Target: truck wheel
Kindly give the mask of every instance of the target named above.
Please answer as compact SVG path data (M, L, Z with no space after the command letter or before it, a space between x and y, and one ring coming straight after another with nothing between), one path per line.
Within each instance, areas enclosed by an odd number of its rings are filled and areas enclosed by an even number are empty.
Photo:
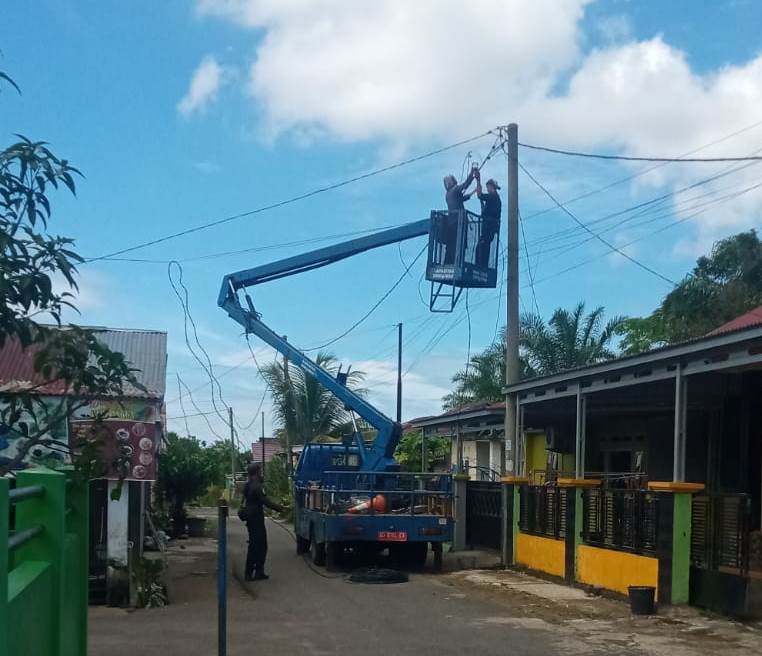
M297 555L302 555L310 551L310 540L297 535L296 538L296 551Z
M408 549L407 552L408 566L414 570L423 570L425 567L428 551L428 542L415 542L407 545Z
M343 551L343 547L342 543L336 542L330 542L325 545L325 562L327 570L336 570L339 564Z
M325 543L318 543L314 536L314 531L311 531L310 549L312 562L318 566L324 566L326 561L326 547Z
M443 552L442 543L432 543L432 549L434 553L434 568L436 572L441 573L443 569Z

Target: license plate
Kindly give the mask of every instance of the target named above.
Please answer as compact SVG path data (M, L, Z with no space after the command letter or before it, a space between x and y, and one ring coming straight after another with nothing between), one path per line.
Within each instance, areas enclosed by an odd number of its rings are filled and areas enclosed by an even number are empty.
M378 541L403 542L407 542L407 532L403 531L380 531L378 534Z

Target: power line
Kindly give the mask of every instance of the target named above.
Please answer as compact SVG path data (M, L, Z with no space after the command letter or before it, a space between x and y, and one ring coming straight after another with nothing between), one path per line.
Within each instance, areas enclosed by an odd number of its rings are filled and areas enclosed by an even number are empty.
M411 268L428 248L427 243L419 252L414 259L397 280L366 313L346 330L339 335L318 346L302 349L305 352L320 350L338 341L348 335L357 327L365 321L391 294L399 285L406 276Z
M168 264L174 261L185 263L201 261L246 254L256 253L285 248L305 245L334 239L366 234L399 226L401 224L391 224L366 229L302 239L294 241L277 243L268 245L235 250L211 253L185 258L160 259L146 258L133 258L105 257L102 261L113 262L141 263L156 264Z
M669 162L662 162L653 167L649 167L641 171L617 180L604 186L584 193L564 201L563 204L567 205L594 195L652 172L669 164ZM745 133L762 125L762 121L758 121L732 133L726 135L716 140L684 153L677 158L682 159L697 152L701 151ZM546 209L535 212L525 217L527 220L547 213L556 208L554 204Z
M676 286L676 282L637 260L595 232L579 219L567 208L556 199L549 190L540 183L526 168L523 164L519 163L520 168L553 202L583 229L600 241L610 249L616 252L640 268L670 284Z
M535 310L538 316L540 316L540 312L536 296L534 277L532 270L531 261L529 255L524 228L524 222L520 210L519 211L519 223L521 230L522 242L526 256L527 265L533 301Z
M549 147L520 143L518 145L529 149L563 155L577 157L608 160L629 161L657 162L670 163L712 163L729 162L762 161L762 156L709 157L705 158L655 157L651 156L647 157L628 156L563 150Z
M94 262L131 252L224 224L243 218L262 213L304 200L323 193L337 189L406 166L478 140L494 133L493 129L483 133L402 161L383 167L334 183L254 209L218 219L128 247L86 260L88 262Z
M624 245L623 248L627 247L648 238L693 219L707 211L708 207L700 211L672 222L656 230L632 240ZM574 270L582 267L608 254L610 251L593 256L540 280L535 280L536 284L542 283ZM762 183L759 183L745 189L730 195L722 200L722 203L754 190L762 187Z

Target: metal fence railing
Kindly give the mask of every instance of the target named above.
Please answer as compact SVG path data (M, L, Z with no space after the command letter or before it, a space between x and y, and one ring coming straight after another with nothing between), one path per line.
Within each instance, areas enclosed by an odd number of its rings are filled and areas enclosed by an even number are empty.
M657 544L657 525L658 499L657 495L646 490L612 489L589 488L583 491L583 542L595 546L640 554L655 555Z
M502 486L501 482L479 481L469 481L467 485L466 504L466 543L472 547L481 548L500 549L501 543L502 511Z
M751 500L750 495L742 493L718 493L694 496L692 504L691 549L691 562L694 567L713 570L726 569L732 570L743 576L749 575Z
M549 485L541 486L522 485L520 489L520 503L519 528L521 532L529 534L560 539L564 538L566 534L566 511L568 499L568 489Z

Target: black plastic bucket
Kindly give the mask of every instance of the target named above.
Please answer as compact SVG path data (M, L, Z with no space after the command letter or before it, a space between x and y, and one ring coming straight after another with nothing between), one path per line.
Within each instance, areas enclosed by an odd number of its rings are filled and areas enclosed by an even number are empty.
M650 615L655 613L655 588L651 586L629 586L628 589L629 600L632 613L636 615Z

